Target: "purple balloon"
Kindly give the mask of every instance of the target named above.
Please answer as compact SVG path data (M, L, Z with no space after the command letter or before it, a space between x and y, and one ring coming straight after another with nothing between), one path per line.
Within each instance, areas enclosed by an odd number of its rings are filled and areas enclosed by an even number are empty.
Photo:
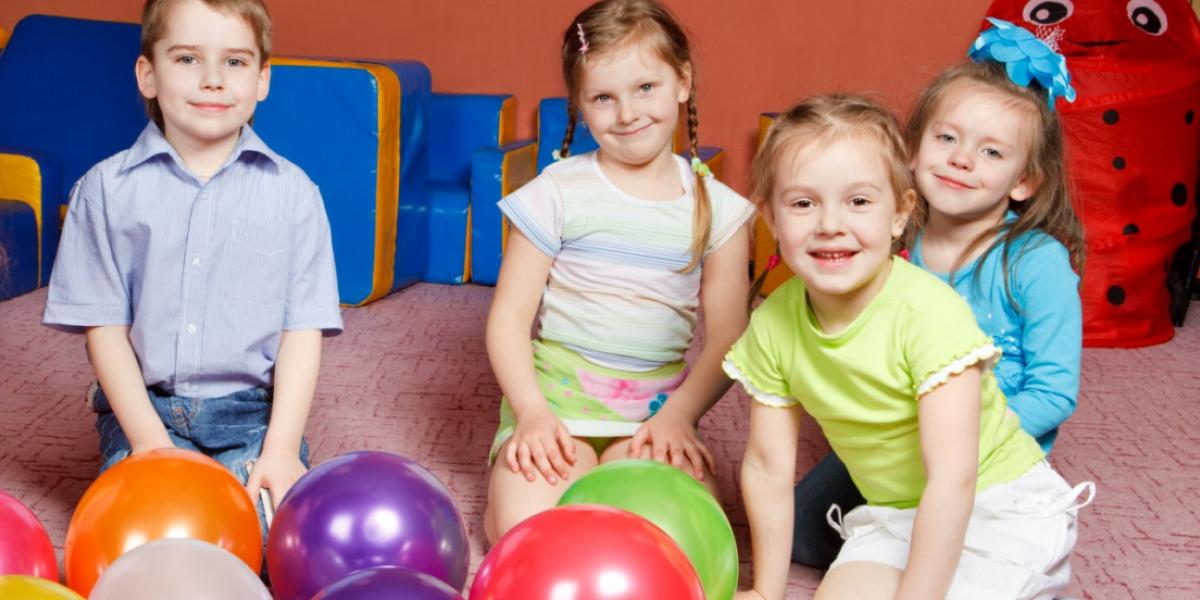
M410 460L392 453L369 451L344 454L319 465L299 479L284 498L270 527L267 557L273 590L278 600L307 600L322 588L358 570L381 566L406 567L439 579L455 590L461 590L468 576L469 551L465 524L446 487L430 471Z
M395 567L377 567L356 572L327 587L315 596L312 600L377 600L387 598L397 598L407 600L463 600L462 596L441 581L428 575L410 569Z

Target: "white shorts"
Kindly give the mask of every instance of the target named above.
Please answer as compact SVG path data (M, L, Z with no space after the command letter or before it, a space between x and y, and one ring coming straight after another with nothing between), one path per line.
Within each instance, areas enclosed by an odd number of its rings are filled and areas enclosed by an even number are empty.
M1076 541L1077 510L1091 502L1095 492L1094 482L1084 482L1073 488L1043 460L1016 480L992 486L977 495L967 529L961 558L947 597L951 599L1050 599L1063 592L1070 582L1069 558ZM849 512L840 524L834 519L841 514L836 505L829 510L829 523L847 540L830 570L846 562L863 561L882 563L903 571L907 562L917 508L905 509L863 505ZM1086 500L1079 499L1086 492Z

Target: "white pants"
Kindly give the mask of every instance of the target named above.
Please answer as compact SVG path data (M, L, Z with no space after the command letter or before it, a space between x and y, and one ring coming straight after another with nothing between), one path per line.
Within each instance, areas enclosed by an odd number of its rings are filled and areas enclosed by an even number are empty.
M1094 482L1084 482L1073 488L1043 460L1016 480L990 487L977 495L967 529L960 561L947 597L951 599L1051 599L1063 592L1070 582L1069 558L1076 541L1077 511L1091 502L1095 492ZM833 516L841 516L837 505L830 507L829 522L847 540L830 569L847 562L862 561L882 563L903 571L907 563L916 508L904 509L864 505L852 510L839 524ZM1086 491L1087 499L1079 500Z

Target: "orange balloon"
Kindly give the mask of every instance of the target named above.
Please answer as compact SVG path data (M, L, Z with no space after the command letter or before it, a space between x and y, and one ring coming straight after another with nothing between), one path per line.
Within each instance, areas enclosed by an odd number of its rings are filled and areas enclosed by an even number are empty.
M257 573L262 561L261 533L255 507L245 489L232 473L215 460L194 451L172 448L135 454L121 461L97 478L82 497L71 520L66 540L65 567L68 586L86 597L103 571L123 553L150 541L167 538L191 538L209 542L234 554Z

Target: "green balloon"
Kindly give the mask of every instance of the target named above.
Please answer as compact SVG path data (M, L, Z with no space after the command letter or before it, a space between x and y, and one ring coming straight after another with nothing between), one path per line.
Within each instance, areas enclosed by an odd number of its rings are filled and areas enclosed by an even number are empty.
M643 517L665 531L688 556L702 583L707 600L730 600L736 590L739 566L737 548L732 529L720 505L702 485L686 473L672 466L649 460L623 460L602 465L587 473L568 488L557 505L597 504L623 509Z

